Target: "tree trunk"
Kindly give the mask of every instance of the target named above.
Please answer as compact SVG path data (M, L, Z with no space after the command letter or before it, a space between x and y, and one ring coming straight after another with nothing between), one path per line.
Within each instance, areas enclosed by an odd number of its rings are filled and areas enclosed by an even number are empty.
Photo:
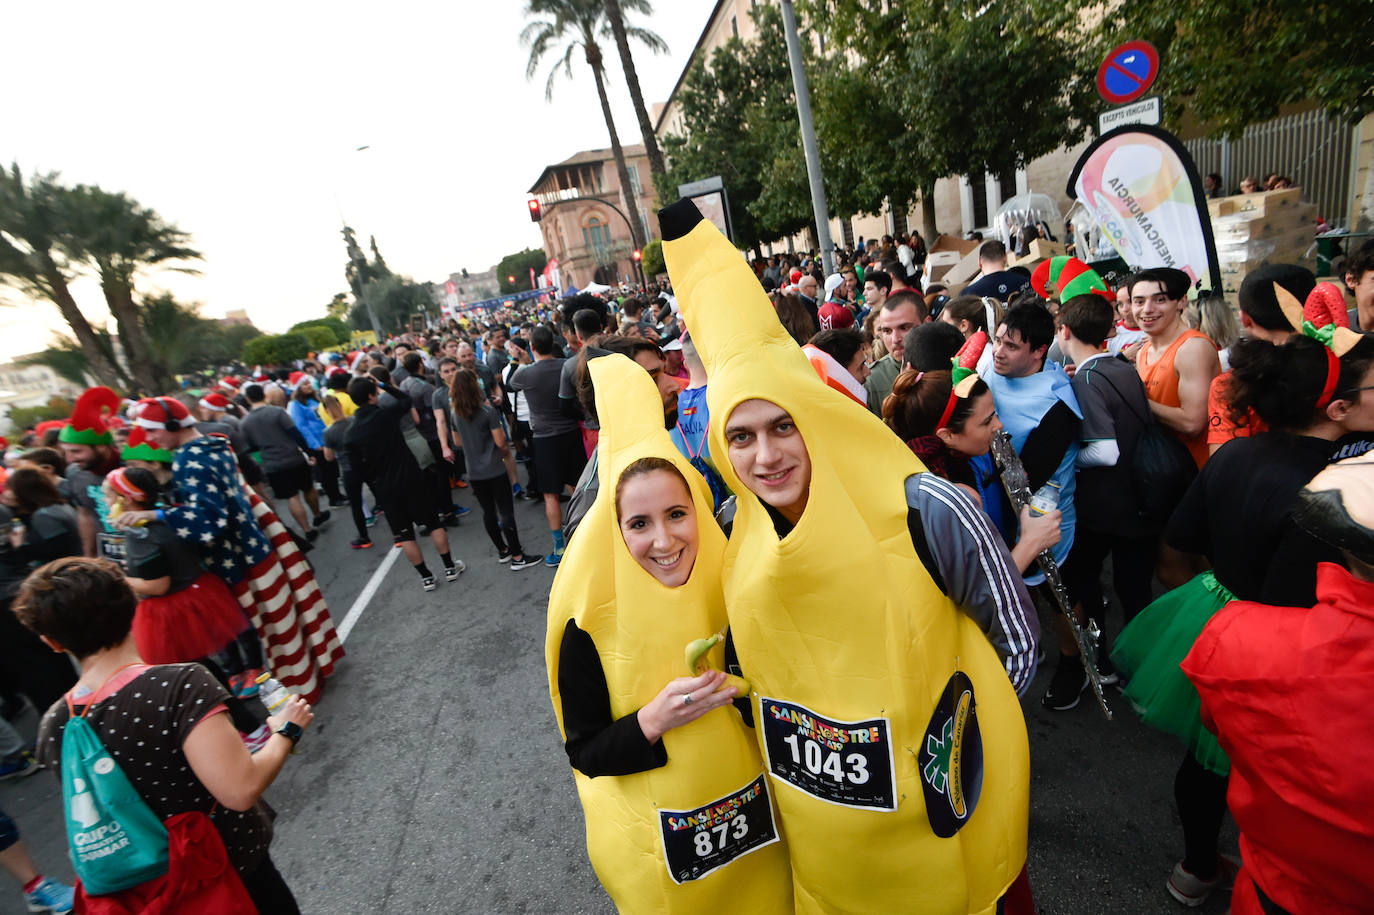
M930 186L922 186L920 193L922 220L922 233L928 251L935 241L938 235L935 210L934 187L933 182Z
M86 356L92 373L99 384L115 388L124 388L125 378L113 360L107 357L96 334L72 296L65 279L50 258L45 257L44 270L46 282L52 294L52 300L71 329Z
M121 343L134 385L143 396L155 396L165 393L166 371L162 370L151 350L139 319L137 308L133 301L131 288L116 277L102 275L101 285L110 311L116 321ZM106 266L101 264L101 273L106 274Z
M619 0L605 0L607 17L611 25L626 81L638 120L652 175L656 179L665 173L664 161L656 140L655 134L646 109L628 41Z
M642 250L644 246L643 228L640 224L637 202L633 198L633 189L631 185L623 151L619 140L605 87L603 63L600 50L593 40L588 39L585 44L586 58L593 71L600 102L610 137L613 156L617 165L622 201L625 207L625 214L630 225L632 240L635 249Z

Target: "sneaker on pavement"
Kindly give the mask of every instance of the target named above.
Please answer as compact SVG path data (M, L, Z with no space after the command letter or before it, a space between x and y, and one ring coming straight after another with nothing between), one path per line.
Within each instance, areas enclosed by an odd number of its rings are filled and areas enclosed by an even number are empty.
M312 529L306 532L305 535L306 540L312 543L316 541L319 533L317 529L312 528Z
M375 514L370 514L365 516L365 525L368 527L372 527L376 525L377 521Z
M1060 659L1050 684L1041 702L1046 708L1057 711L1065 711L1076 707L1084 690L1088 687L1088 677L1078 656L1061 655Z
M454 518L460 518L466 515L472 511L471 507L463 506L455 506L452 514Z
M331 514L329 510L326 510L321 512L313 517L312 524L317 527L330 519Z
M560 563L563 555L562 551L556 550L543 559L545 566L552 568L556 568Z
M454 566L444 568L444 577L447 582L453 582L457 580L460 574L466 570L466 564L461 560L455 560Z
M1235 878L1240 868L1241 862L1232 856L1218 855L1217 875L1208 880L1200 879L1185 868L1183 861L1179 861L1175 866L1167 883L1167 890L1172 897L1186 907L1193 908L1200 906L1216 891L1229 892L1234 884Z
M469 488L469 485L466 481L459 479L456 484L456 488L463 489Z
M512 484L512 496L516 498L520 497L524 490L519 482Z
M425 592L431 592L437 589L437 583L435 577L431 575L422 578L422 587Z
M507 563L511 561L513 554L510 550L501 550L498 555L497 559L498 563Z
M373 547L373 541L369 539L353 539L350 543L351 548L355 550L367 549Z
M514 559L511 563L511 570L515 571L537 565L542 562L546 562L545 557L536 555L526 554L518 559Z
M72 911L74 906L74 888L61 883L49 877L43 877L38 885L31 891L25 892L25 899L29 911L37 913L53 913L53 915L63 915Z
M32 774L38 771L40 767L36 760L21 749L0 759L0 780L24 777Z
M1116 685L1120 683L1120 677L1117 670L1105 652L1100 652L1097 661L1097 668L1100 682L1104 685Z

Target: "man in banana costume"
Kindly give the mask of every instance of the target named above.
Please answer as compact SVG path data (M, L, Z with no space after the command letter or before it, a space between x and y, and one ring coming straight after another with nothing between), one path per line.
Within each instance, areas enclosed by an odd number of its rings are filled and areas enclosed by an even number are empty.
M601 424L599 443L600 497L591 505L559 569L550 596L546 655L554 710L563 733L586 818L588 854L601 881L619 909L626 912L703 912L792 913L791 873L771 797L773 792L752 735L730 703L736 690L726 688L720 647L706 655L715 670L689 678L683 651L690 642L724 629L726 623L720 577L725 538L712 519L712 499L703 479L677 451L664 427L662 399L647 371L627 357L612 354L589 362ZM674 554L670 545L652 572L626 544L638 517L620 517L622 504L628 505L629 481L647 459L657 459L652 476L677 494L668 506L674 526L693 521L688 547ZM681 566L665 575L660 566Z
M942 593L913 548L904 482L925 468L877 418L821 382L782 326L741 254L686 200L660 212L665 257L683 315L708 372L712 452L739 502L725 558L725 597L734 644L744 677L750 681L757 737L773 786L791 859L798 912L991 913L1023 868L1027 848L1028 750L1024 719L1006 674L983 632Z

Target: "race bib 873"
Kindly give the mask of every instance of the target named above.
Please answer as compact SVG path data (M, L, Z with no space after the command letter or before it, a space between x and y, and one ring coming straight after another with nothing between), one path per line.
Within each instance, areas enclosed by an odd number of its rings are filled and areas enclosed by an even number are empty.
M843 806L892 811L897 809L893 757L888 718L880 718L858 721L845 721L827 718L799 704L761 696L758 719L764 732L767 770L775 777L821 800Z
M667 867L672 880L678 884L698 879L757 849L778 841L765 775L760 775L741 789L691 810L659 810L660 824Z

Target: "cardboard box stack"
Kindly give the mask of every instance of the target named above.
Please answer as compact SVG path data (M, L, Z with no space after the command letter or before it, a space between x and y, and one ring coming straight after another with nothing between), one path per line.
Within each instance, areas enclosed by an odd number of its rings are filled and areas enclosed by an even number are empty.
M952 280L946 276L972 258L973 274L977 274L977 258L976 253L982 242L962 239L942 233L929 248L925 269L925 274L930 282L962 282L958 280Z
M1221 272L1222 289L1227 299L1234 304L1241 283L1248 274L1263 265L1273 263L1307 263L1313 245L1317 214L1315 205L1301 203L1301 189L1294 188L1208 200L1208 204Z

